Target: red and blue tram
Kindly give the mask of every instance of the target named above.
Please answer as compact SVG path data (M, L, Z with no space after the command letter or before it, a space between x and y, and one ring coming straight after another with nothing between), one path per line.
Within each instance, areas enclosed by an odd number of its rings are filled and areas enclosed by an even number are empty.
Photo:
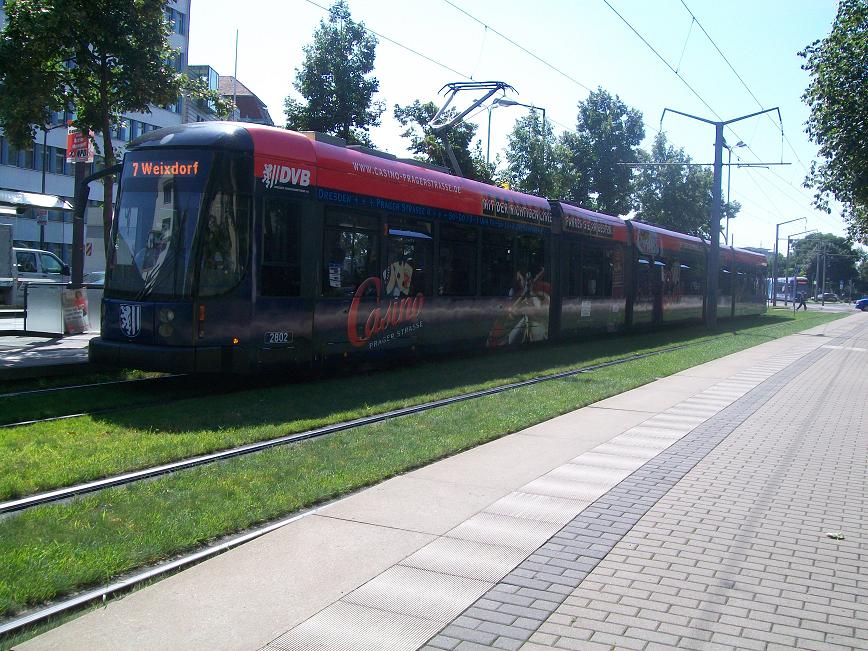
M665 324L702 322L708 245L697 238L460 178L418 163L344 143L336 138L256 125L210 122L154 131L132 143L124 159L105 284L100 335L90 345L91 361L122 367L185 372L251 372L261 368L422 351L493 348L601 332L653 328ZM721 249L719 318L765 312L765 257L734 249Z

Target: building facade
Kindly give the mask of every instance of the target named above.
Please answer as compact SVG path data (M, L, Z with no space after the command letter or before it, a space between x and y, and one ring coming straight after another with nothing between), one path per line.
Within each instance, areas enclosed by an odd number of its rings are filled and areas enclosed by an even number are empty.
M72 204L74 195L74 165L66 162L67 121L74 116L56 112L47 131L37 130L33 145L27 150L15 150L0 133L0 189L57 196ZM68 263L71 259L72 239L72 211L20 206L16 209L0 211L0 223L13 224L13 239L16 246L44 248L55 253ZM195 102L180 96L174 105L164 107L150 106L150 113L127 113L113 131L112 140L116 151L122 156L124 147L130 141L147 132L187 121L189 106ZM101 186L95 183L92 187L86 218L85 272L105 268L102 221L102 209L96 204L102 200ZM191 0L171 0L165 10L166 18L171 26L170 45L178 51L173 63L178 71L186 71ZM4 1L0 0L0 30L5 26ZM89 167L97 170L101 163L99 159Z

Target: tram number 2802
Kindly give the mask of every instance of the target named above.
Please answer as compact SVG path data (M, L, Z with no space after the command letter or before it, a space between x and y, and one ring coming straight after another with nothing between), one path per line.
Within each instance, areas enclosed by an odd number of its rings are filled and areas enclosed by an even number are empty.
M291 344L293 337L292 332L282 331L276 331L272 332L266 332L264 335L264 341L265 345L284 345Z

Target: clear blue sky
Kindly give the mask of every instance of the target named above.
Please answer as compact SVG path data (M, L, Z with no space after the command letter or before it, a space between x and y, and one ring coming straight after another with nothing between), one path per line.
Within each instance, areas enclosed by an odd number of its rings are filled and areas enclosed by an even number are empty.
M727 120L767 108L781 108L785 141L776 120L763 116L738 123L725 135L730 145L743 140L749 147L734 150L733 161L791 163L766 169L732 168L731 198L742 203L742 212L730 225L736 246L773 246L775 224L800 217L806 220L780 227L782 236L813 228L841 235L845 232L838 211L829 216L811 208L811 192L800 186L817 151L803 131L808 112L800 98L810 80L796 52L828 34L838 4L832 0L547 0L528 2L503 0L349 0L352 17L374 31L433 59L437 64L381 38L374 73L381 83L379 97L390 107L372 137L379 148L406 156L399 126L391 116L392 106L419 100L441 102L436 92L446 83L468 79L505 81L517 89L516 101L544 107L557 133L575 126L576 104L600 85L643 113L646 126L645 148L649 148L666 107L714 120ZM284 125L283 103L302 61L302 49L327 13L307 0L191 0L189 63L210 65L222 75L233 74L236 28L239 33L238 78L266 103L277 125ZM714 127L668 113L662 125L671 143L684 149L697 162L713 161ZM507 132L526 109L514 107L492 111L491 157L505 145ZM484 148L488 114L484 111L475 118ZM678 76L631 30L618 13L650 43ZM317 5L328 6L328 0L316 0Z

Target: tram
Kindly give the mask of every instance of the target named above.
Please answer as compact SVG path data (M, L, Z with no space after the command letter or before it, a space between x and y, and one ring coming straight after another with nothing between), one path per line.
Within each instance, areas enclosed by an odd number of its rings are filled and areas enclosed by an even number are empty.
M318 364L369 357L504 347L602 332L628 331L703 321L708 244L697 238L457 177L430 166L345 143L335 137L248 124L206 122L157 130L133 142L124 158L102 305L101 335L90 343L90 359L99 364L164 371L249 373L270 367ZM766 258L749 251L721 248L718 309L720 319L765 311Z
M803 293L807 296L811 296L811 285L807 277L799 276L794 277L779 277L774 279L770 278L767 279L767 297L770 302L774 298L781 301L792 301L796 297Z

